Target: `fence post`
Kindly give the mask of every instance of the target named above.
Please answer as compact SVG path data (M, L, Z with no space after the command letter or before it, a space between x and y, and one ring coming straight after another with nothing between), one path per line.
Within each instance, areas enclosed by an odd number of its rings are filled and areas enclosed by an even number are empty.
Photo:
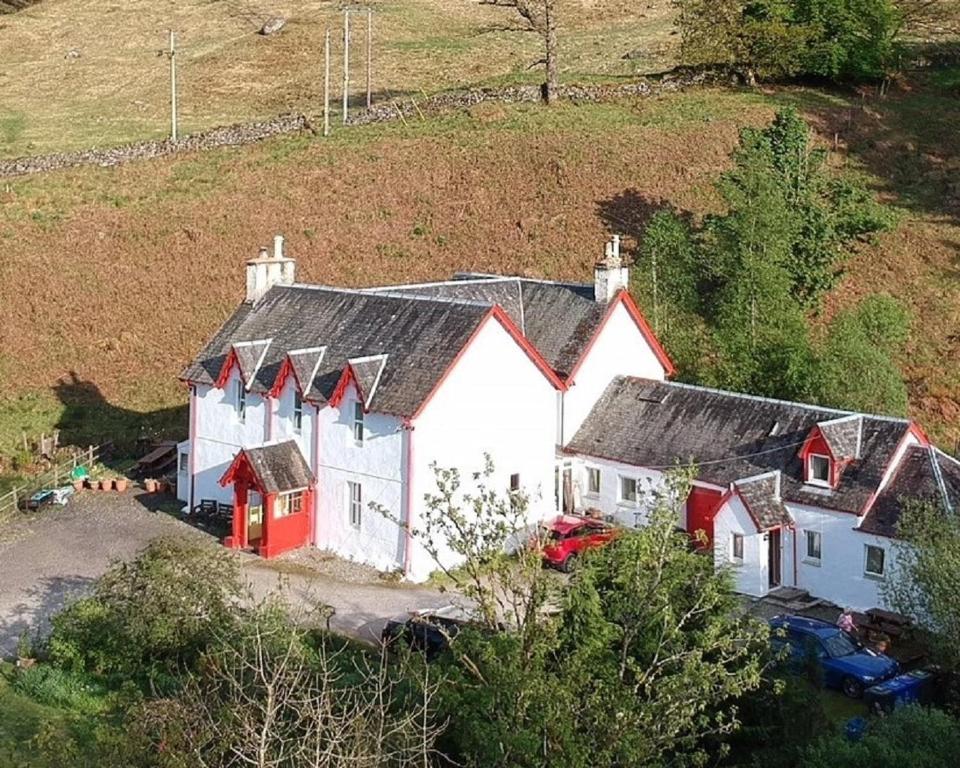
M92 467L93 461L93 445L89 445L88 450L88 462L91 467Z

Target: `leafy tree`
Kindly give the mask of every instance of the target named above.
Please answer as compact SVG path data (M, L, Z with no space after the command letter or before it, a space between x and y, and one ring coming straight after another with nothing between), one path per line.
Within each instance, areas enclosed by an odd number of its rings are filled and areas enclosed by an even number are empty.
M942 711L910 706L897 710L886 718L871 720L868 731L861 740L853 742L840 733L823 740L808 750L801 764L808 768L927 768L951 768L955 766L960 749L960 723Z
M482 475L476 479L487 487L479 492L461 493L455 471L436 470L439 493L428 499L429 516L453 521L433 526L433 533L451 537L428 546L432 552L457 551L465 558L464 566L449 573L458 588L469 592L478 610L479 628L460 632L443 660L445 683L438 692L440 710L450 722L439 744L451 759L470 766L622 766L699 760L701 738L710 733L727 733L735 727L735 698L760 684L759 644L765 644L765 626L737 620L736 603L727 574L715 572L712 562L690 551L686 537L674 531L678 510L689 489L689 476L679 476L659 498L648 528L624 534L617 543L586 558L569 587L542 569L537 543L517 549L513 558L503 554L514 537L506 521L520 507L496 499ZM516 521L526 520L525 508Z
M820 400L826 405L868 412L896 414L906 414L908 399L906 386L894 359L909 335L909 315L890 295L878 294L866 298L854 308L839 312L828 327L820 361Z
M234 605L245 593L236 559L222 549L199 545L180 539L169 538L153 541L133 562L117 564L98 580L92 596L80 599L53 618L48 647L50 658L55 664L77 672L89 672L130 680L161 682L185 667L191 666L206 647L214 631L223 631L236 620Z

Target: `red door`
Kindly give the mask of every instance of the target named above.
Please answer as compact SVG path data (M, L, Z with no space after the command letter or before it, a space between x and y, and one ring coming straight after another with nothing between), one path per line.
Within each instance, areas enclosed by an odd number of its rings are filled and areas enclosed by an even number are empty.
M687 514L686 521L686 530L692 535L701 530L705 532L707 540L702 548L707 549L712 547L714 536L714 518L722 497L721 491L694 486L689 495L686 507Z

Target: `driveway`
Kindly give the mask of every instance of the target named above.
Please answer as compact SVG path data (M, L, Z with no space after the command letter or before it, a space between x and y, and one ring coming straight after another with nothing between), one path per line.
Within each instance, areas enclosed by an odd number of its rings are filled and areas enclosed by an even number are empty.
M88 593L96 579L116 560L129 559L155 538L173 535L214 543L213 537L164 513L150 510L152 498L137 491L122 493L85 492L73 498L66 507L53 507L36 514L25 514L0 528L0 658L14 654L19 636L25 631L33 635L47 631L49 619L74 597ZM236 553L255 595L260 598L278 589L296 607L323 603L334 608L330 627L362 639L376 639L386 618L412 610L448 605L452 598L429 588L381 581L373 572L341 561L330 566L331 559L312 552L268 562L249 554ZM312 567L315 560L322 567Z

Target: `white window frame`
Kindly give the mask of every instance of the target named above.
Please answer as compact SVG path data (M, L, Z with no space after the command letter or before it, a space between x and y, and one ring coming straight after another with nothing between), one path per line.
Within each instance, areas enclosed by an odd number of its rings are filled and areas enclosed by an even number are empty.
M600 495L602 482L601 471L599 467L588 466L585 468L586 472L586 495L593 497L597 497ZM596 479L595 488L593 482L594 478Z
M280 518L299 513L303 511L303 492L299 490L285 493L278 495L274 508L274 518Z
M637 478L623 475L618 475L618 486L617 495L619 504L634 506L638 503L639 497L639 482ZM633 482L633 498L628 498L624 493L624 482Z
M864 560L863 571L865 576L874 579L881 579L885 578L886 564L886 548L876 545L864 544ZM869 554L871 549L879 550L881 554L881 566L882 570L879 572L869 571Z
M235 382L234 401L234 409L239 423L245 423L246 409L247 407L246 388L242 378L238 378Z
M352 429L354 442L358 446L362 446L364 442L364 407L362 402L358 400L354 402L353 421Z
M189 451L180 451L178 454L178 472L185 474L189 472Z
M293 397L293 402L292 419L294 432L297 434L302 434L303 418L303 399L298 389L294 388Z
M346 488L346 495L348 518L350 526L359 531L362 523L362 486L359 482L347 481Z
M831 487L832 467L832 462L829 456L821 454L816 454L810 453L807 458L807 483L827 488ZM815 459L822 459L826 464L826 479L817 478L814 473Z
M738 532L732 532L730 542L730 562L737 564L742 564L744 561L744 552L745 538L743 534ZM738 546L739 542L739 555L737 554Z
M805 540L804 547L804 561L810 564L820 565L822 558L822 532L808 529L804 531L804 536ZM810 553L812 537L815 541L818 554L814 555Z

